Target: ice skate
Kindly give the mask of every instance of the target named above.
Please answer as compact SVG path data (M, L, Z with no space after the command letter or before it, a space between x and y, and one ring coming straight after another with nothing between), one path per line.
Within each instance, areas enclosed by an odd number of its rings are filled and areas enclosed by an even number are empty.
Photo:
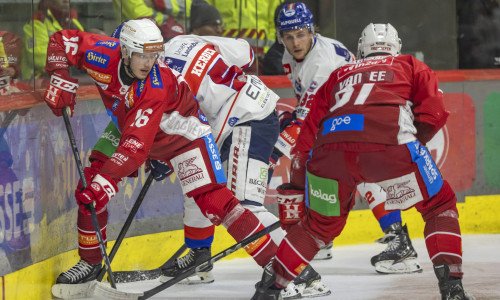
M185 256L178 258L172 262L164 265L160 267L162 275L160 278L160 282L165 282L172 278L172 277L176 277L182 273L186 270L191 267L199 264L211 258L211 249L208 247L204 247L202 248L190 249L188 253ZM210 283L214 281L213 275L211 271L213 267L211 264L207 269L201 271L179 282L179 283L184 284L203 284Z
M388 242L387 248L379 254L371 258L371 263L375 268L378 273L387 274L413 273L422 271L417 259L417 254L411 243L410 237L409 237L406 225L402 227L400 221L391 225L390 227L386 229L386 234Z
M298 299L303 298L325 296L331 294L330 290L321 280L320 274L315 271L309 264L287 287L281 294L284 299Z
M74 266L68 270L60 274L56 280L56 284L76 284L88 282L96 279L101 269L102 265L101 263L95 264L90 264L80 258L80 261Z
M273 288L276 277L271 267L273 262L272 258L271 261L264 267L264 271L261 280L255 285L256 291L251 300L278 300L283 299L281 293L280 289Z
M323 247L320 248L320 249L313 259L314 260L325 260L330 259L332 258L332 254L331 249L332 249L333 241Z
M449 274L449 268L445 263L440 265L434 265L434 271L439 282L439 287L442 298L442 300L475 300L475 298L464 291L461 280L462 279L458 278L450 279Z

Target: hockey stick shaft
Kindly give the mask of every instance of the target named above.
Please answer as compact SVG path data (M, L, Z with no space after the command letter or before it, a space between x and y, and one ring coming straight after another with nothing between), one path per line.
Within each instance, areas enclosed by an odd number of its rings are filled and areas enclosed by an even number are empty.
M126 271L117 271L113 272L115 279L116 283L124 283L155 279L161 276L161 266L158 268L146 270ZM183 244L162 266L168 265L178 258L181 254L185 252L187 248L186 244Z
M152 171L147 178L126 220L109 255L110 263L114 258L124 238L137 212L141 205L148 190L154 179ZM97 281L101 282L106 272L105 268L102 268L97 278Z
M189 268L178 276L171 279L152 289L145 291L143 295L137 299L147 299L156 294L168 288L184 279L193 275L198 270L202 270L219 260L233 253L241 248L246 246L254 241L259 238L266 235L276 229L280 227L280 221L278 221L248 237L228 248L197 265L193 266Z
M68 113L69 107L65 107L62 111L63 113L63 117L72 149L77 167L82 184L83 188L87 187L86 177L85 177L82 163L80 157L75 138L69 118ZM111 286L116 289L116 286L112 272L109 259L106 252L106 248L103 239L100 228L95 210L93 203L88 206L90 211L93 225L99 245L100 252L104 260L108 275L111 281Z

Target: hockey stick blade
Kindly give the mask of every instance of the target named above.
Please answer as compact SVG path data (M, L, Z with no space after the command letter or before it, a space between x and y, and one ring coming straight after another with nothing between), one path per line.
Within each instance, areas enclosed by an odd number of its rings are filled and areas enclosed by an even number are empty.
M121 271L113 272L115 279L116 283L123 283L140 281L149 280L153 280L161 276L161 272L160 268L148 270L126 271ZM166 265L170 263L174 260L178 258L187 248L187 247L184 243L162 266Z
M57 284L53 285L51 289L53 296L58 298L65 299L80 299L85 298L100 297L106 299L115 299L119 300L124 299L137 299L144 294L142 293L134 293L121 291L114 289L103 283L98 282L94 280L89 282L78 284Z
M152 289L145 291L143 295L138 298L140 300L147 299L156 294L170 287L186 278L191 276L200 270L206 269L209 265L214 263L219 260L233 253L243 247L268 234L276 229L280 227L280 220L271 225L259 231L217 254L197 265L193 266L189 268L178 276L171 279Z

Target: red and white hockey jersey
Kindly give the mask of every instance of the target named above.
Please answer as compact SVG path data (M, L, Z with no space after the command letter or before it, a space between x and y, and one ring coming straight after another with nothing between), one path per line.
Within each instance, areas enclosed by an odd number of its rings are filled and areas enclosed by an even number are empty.
M139 168L144 162L147 157L168 162L178 150L186 146L194 140L210 134L210 126L200 119L198 102L194 98L186 82L178 72L172 71L163 61L158 60L145 80L135 80L131 86L124 85L119 76L121 60L119 40L113 38L84 32L76 30L63 30L52 35L49 44L46 69L49 74L59 69L67 70L71 64L80 69L85 69L95 82L107 111L111 113L121 132L121 138L119 147L110 159L102 167L101 172L117 179L127 176Z
M445 111L442 96L435 73L426 65L410 55L404 55L392 56L388 55L367 58L350 63L334 71L326 83L321 87L317 93L309 114L302 127L300 136L292 153L302 156L307 155L312 148L327 143L355 142L394 145L399 145L414 141L421 135L432 136L445 124L449 112Z
M181 73L188 83L210 125L218 147L230 133L235 125L252 120L260 120L268 116L275 108L279 97L257 77L252 75L245 75L242 70L251 65L254 59L252 49L246 40L211 36L182 35L171 39L165 46L165 60L169 67Z
M285 49L282 61L285 73L292 83L296 97L298 101L296 109L297 119L302 120L307 116L314 96L319 88L324 84L332 72L339 67L344 65L349 62L354 60L354 57L344 45L338 41L317 34L314 39L312 47L304 59L297 60Z

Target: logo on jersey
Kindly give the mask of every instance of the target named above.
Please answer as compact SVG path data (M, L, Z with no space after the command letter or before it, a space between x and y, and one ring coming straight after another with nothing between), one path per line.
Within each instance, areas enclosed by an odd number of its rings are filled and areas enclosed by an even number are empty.
M337 72L337 78L340 79L345 76L351 73L351 71L358 70L376 65L392 65L394 60L394 56L376 56L360 60L358 60L345 65L339 68Z
M317 88L318 84L316 81L312 81L311 85L310 86L307 91L308 92L312 92L310 93L315 92L313 91Z
M119 43L115 41L97 41L99 42L95 43L95 46L100 46L105 47L111 49L116 49L119 45Z
M85 57L85 61L90 64L104 69L107 68L109 61L110 57L107 55L97 52L90 50L86 52Z
M144 144L144 143L138 140L133 137L128 137L124 142L122 146L126 149L127 149L133 153L137 153L137 151L143 148Z
M119 104L120 100L117 99L113 104L112 109L113 111L117 111L116 110Z
M363 131L364 127L364 115L356 114L352 114L350 115L346 115L328 119L324 123L324 128L322 134L324 135L332 132L347 131Z
M235 125L239 120L239 118L233 117L231 117L230 119L229 117L228 124L230 127L234 127Z
M153 88L163 88L163 86L160 74L159 67L159 66L155 64L151 70L150 72L151 84ZM142 90L141 91L142 93Z
M88 71L87 72L95 81L105 83L110 83L113 75L101 73L87 68L86 67L84 68Z
M213 55L217 53L213 48L207 47L198 57L194 65L192 66L191 73L199 77L201 77L203 72L207 65L210 61Z
M286 75L292 74L291 73L291 65L289 64L284 64L283 67L285 74Z
M67 60L66 56L52 55L51 55L47 57L47 61L53 66L56 67L67 68L68 66Z
M192 43L182 43L179 47L174 53L174 54L179 55L186 57L187 57L192 50L198 43L199 42L194 42Z
M129 108L133 107L134 103L133 94L134 96L133 88L132 86L127 94L126 93L125 100L125 104L127 108Z
M145 85L145 82L147 78L138 82L138 86L136 94L137 97L139 98L141 94L144 89Z
M165 59L165 63L173 70L178 71L176 72L182 73L184 67L187 61L170 57L166 57Z
M200 111L202 110L198 110L199 118L202 122L208 124L208 120L206 116Z

